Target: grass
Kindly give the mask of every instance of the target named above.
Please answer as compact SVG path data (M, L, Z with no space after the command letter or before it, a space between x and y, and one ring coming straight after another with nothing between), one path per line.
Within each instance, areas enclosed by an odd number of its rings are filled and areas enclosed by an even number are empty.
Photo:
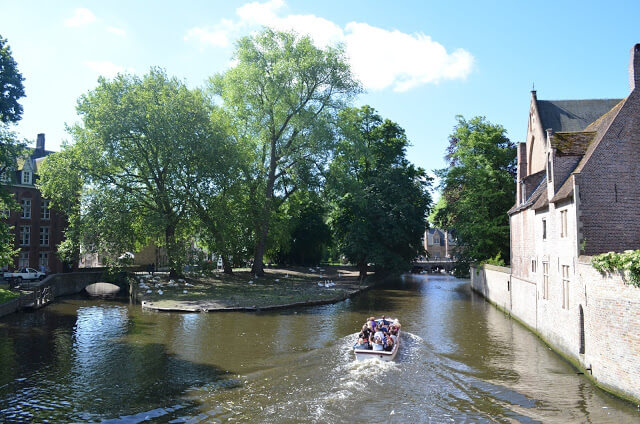
M0 304L7 302L14 299L15 298L19 297L19 293L13 292L12 291L0 288Z
M139 289L140 299L156 303L167 301L190 303L199 302L215 302L222 307L260 307L339 298L358 288L357 272L353 268L341 266L327 266L313 269L300 267L265 270L265 275L256 279L247 269L234 270L233 276L220 273L209 276L193 276L186 279L186 283L175 280L172 285L167 277L163 277L154 284L146 283L151 287ZM322 287L317 284L329 280L336 284L331 287ZM159 294L158 290L162 290L163 294Z

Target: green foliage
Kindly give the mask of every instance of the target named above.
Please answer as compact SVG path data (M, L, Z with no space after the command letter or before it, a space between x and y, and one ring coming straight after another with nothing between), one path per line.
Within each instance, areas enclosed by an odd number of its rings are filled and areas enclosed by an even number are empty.
M592 267L604 274L607 273L620 272L624 278L628 272L630 283L636 287L640 287L640 250L629 250L621 253L610 252L595 256L592 259Z
M2 289L0 289L0 304L7 302L16 298L19 297L19 293L8 290Z
M458 123L454 129L447 152L449 167L435 171L439 178L442 195L430 218L431 223L441 228L451 230L455 229L458 241L457 255L463 264L481 261L500 256L504 258L509 258L509 222L507 212L513 204L515 197L515 162L516 152L515 145L508 139L504 128L486 121L484 117L477 117L467 122L463 117L457 116Z
M22 82L24 79L18 69L17 64L13 58L7 40L0 36L0 123L4 124L18 122L21 118L23 108L18 101L25 96L24 89Z
M24 95L23 78L18 69L17 64L13 58L7 40L0 36L0 211L14 209L17 205L2 182L7 181L11 182L17 159L22 152L25 144L18 140L14 133L10 130L10 126L21 119L23 109L19 102ZM5 222L0 222L0 266L11 264L19 249L14 249L14 240L13 227L9 227Z
M494 257L486 259L479 264L483 265L486 264L498 266L505 266L505 262L503 258L502 259L501 254L499 251Z
M302 192L298 191L291 198L287 206L286 236L280 238L280 242L274 250L274 260L279 264L312 266L320 263L331 239L330 229L326 222L327 208L320 196L314 192Z
M274 213L278 213L294 192L319 186L325 166L333 146L333 124L335 115L360 89L358 83L354 81L343 50L339 48L318 49L308 37L300 37L295 34L266 29L255 36L242 38L238 43L235 55L238 65L211 79L212 92L223 101L223 107L236 129L235 138L242 144L251 163L245 172L246 189L250 196L252 225L255 243L254 254L254 273L263 273L263 258Z
M415 256L422 251L421 240L424 233L425 218L431 204L431 198L427 190L431 182L422 169L413 167L406 158L406 148L409 144L403 129L392 121L384 120L369 105L361 108L347 108L340 114L339 127L342 138L338 144L334 160L330 167L329 192L332 202L330 221L339 250L350 261L358 265L361 275L366 274L367 263L374 263L377 269L388 271L404 270Z
M113 262L125 252L132 252L152 241L166 247L170 266L176 272L180 272L186 256L185 241L189 228L186 188L182 183L194 147L214 142L216 134L211 127L209 100L198 90L190 90L185 84L174 78L169 78L162 70L153 69L143 77L119 75L113 80L99 79L98 87L79 98L77 110L83 121L69 129L75 144L64 146L62 152L50 155L42 168L39 185L44 195L52 201L52 205L68 213L70 224L67 234L67 241L60 254L75 256L81 246L88 251L103 254Z

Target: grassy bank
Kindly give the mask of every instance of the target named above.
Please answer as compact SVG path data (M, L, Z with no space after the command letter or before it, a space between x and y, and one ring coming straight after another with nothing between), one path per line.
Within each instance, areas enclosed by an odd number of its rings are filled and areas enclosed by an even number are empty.
M201 308L258 308L304 302L311 302L343 298L348 294L363 287L359 284L357 270L351 267L341 266L325 266L327 267L307 268L298 267L290 268L267 269L264 276L256 278L248 269L236 269L232 276L220 273L209 276L193 276L183 279L170 279L165 276L146 277L139 275L138 299L157 308L167 308L191 310Z
M0 304L7 302L16 298L19 297L19 293L13 292L9 290L1 288L0 289Z

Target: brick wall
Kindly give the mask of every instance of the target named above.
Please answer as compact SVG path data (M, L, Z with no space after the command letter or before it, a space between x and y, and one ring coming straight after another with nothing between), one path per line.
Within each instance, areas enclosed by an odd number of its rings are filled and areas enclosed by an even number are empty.
M570 275L568 305L563 305L563 293L562 278L555 273L550 275L548 299L543 298L541 284L520 279L509 274L509 269L487 265L471 269L471 288L536 331L549 345L585 370L590 369L594 380L602 387L631 400L640 402L640 313L640 288L627 285L619 275L603 276L590 266L591 257L581 256L574 267L576 271ZM584 343L580 343L582 331ZM580 352L583 344L585 353Z
M595 254L611 251L620 251L640 248L640 95L637 90L630 94L621 110L602 139L600 144L582 170L580 190L581 214L583 234L586 239L585 254Z

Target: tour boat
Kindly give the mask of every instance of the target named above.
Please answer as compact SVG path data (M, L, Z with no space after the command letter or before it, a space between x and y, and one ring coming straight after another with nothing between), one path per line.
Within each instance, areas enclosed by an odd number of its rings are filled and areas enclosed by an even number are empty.
M375 351L371 349L359 349L353 348L355 355L357 361L361 361L371 359L377 359L383 361L393 361L397 354L399 347L400 342L401 330L399 326L396 341L391 351ZM385 318L386 320L399 325L398 319ZM376 322L380 322L382 319L376 319Z

